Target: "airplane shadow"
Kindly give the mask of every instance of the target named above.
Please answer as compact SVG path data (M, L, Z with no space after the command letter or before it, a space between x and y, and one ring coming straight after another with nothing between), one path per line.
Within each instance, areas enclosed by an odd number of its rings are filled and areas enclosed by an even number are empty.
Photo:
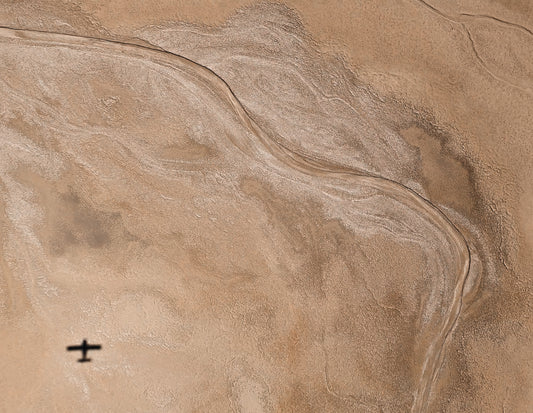
M81 345L77 345L67 346L66 349L68 351L81 351L82 353L82 358L78 359L78 362L83 363L92 361L91 360L91 358L87 358L87 353L88 351L97 350L101 350L102 346L100 345L88 344L86 339L84 339Z

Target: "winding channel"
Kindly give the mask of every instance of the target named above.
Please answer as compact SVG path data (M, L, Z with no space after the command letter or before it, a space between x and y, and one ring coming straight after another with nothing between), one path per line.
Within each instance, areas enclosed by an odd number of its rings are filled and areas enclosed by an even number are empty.
M50 32L33 31L4 27L0 27L0 38L5 41L38 43L49 46L58 45L92 50L96 49L148 60L153 63L183 72L208 88L231 107L238 118L276 160L303 174L328 180L333 179L345 185L357 184L366 186L382 192L424 216L443 232L455 251L452 252L458 257L460 264L454 279L453 300L432 342L427 349L424 359L421 376L411 410L413 412L425 412L427 408L432 389L436 383L446 347L461 311L463 292L470 267L470 249L464 236L441 210L409 188L392 180L377 176L365 174L355 170L330 166L327 162L300 155L272 139L254 122L226 82L209 69L186 58L154 47L106 39L68 35ZM258 161L256 142L240 142L232 142L248 156Z

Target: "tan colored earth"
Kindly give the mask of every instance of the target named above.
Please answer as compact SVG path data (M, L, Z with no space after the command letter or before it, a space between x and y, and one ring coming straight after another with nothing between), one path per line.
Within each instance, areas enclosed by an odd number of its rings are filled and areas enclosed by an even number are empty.
M494 0L283 1L274 3L250 1L2 0L0 4L0 329L0 412L533 412L533 184L533 2ZM65 351L85 339L103 348L87 352L91 362L77 363L81 354Z

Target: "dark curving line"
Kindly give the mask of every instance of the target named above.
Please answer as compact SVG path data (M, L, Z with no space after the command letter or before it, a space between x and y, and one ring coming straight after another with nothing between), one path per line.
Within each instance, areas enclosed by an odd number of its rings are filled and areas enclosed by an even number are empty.
M524 26L517 23L510 22L493 16L484 14L475 14L465 13L461 13L458 15L471 18L484 19L492 20L503 25L504 25L515 28L533 36L533 31Z
M454 287L453 297L448 316L445 320L437 336L430 347L438 346L430 365L427 364L429 351L426 355L421 381L421 385L416 393L412 411L419 412L425 411L433 385L437 377L442 362L446 344L454 329L462 309L462 298L470 268L471 252L465 237L461 232L441 210L434 204L406 186L391 179L372 174L366 174L350 168L334 166L323 160L313 159L290 150L280 142L272 139L257 125L236 96L228 84L212 70L185 57L159 48L153 48L142 44L132 43L120 40L115 40L86 36L82 36L37 30L18 29L0 25L1 29L17 34L14 38L22 40L31 40L44 42L54 40L34 38L36 36L57 36L56 42L69 45L68 38L75 44L88 46L92 44L82 43L90 40L103 46L111 44L122 46L126 49L141 50L158 56L175 58L191 66L195 69L199 69L208 77L207 81L221 88L222 93L229 97L229 102L240 118L250 130L264 145L277 160L307 175L332 177L350 181L356 176L368 185L386 192L391 188L398 192L399 200L411 200L414 204L414 209L428 214L439 223L433 223L440 229L439 222L445 229L444 233L455 243L459 251L465 251L464 263ZM164 65L161 61L153 63Z
M464 23L460 23L465 31L466 34L474 55L475 57L483 68L492 78L524 92L529 93L530 89L521 87L512 83L497 75L493 71L489 69L484 59L482 58L477 49L471 32Z
M490 70L483 59L480 56L476 48L471 34L466 25L464 19L459 19L451 17L430 4L424 0L411 0L421 5L429 10L433 13L443 18L452 23L458 24L466 34L467 39L475 58L483 69L495 80L526 93L531 93L531 89L522 87L497 75ZM484 18L491 19L505 25L521 29L527 33L533 35L533 32L525 27L518 24L508 22L489 15L477 15L465 13L461 13L458 15L462 17L479 18Z

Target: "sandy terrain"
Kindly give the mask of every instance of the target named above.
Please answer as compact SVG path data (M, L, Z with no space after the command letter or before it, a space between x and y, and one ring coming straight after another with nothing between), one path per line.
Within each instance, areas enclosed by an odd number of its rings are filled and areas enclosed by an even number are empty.
M0 255L0 411L179 412L528 412L533 406L531 283L533 236L532 138L533 100L533 6L528 2L427 2L416 0L373 2L252 2L112 1L105 3L91 1L3 1L0 8L0 140L1 234ZM90 353L91 363L80 363L64 348L86 338L104 348Z

